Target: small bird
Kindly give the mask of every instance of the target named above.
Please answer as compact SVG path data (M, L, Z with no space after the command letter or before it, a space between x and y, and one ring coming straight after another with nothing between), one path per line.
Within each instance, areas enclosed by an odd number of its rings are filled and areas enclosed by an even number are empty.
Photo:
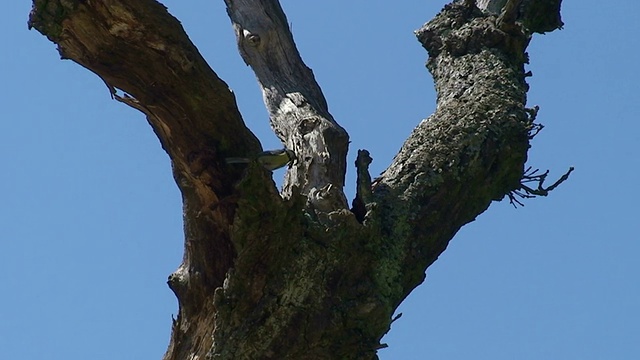
M296 159L294 152L287 149L280 149L276 150L269 150L261 152L254 158L229 157L225 159L228 164L234 164L249 163L254 160L260 163L266 170L272 171L286 166L290 166Z

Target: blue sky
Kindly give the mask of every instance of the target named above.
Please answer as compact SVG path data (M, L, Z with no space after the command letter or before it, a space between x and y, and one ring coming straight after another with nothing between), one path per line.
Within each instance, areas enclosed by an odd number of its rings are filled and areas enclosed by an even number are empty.
M427 280L398 309L403 313L384 340L390 347L379 352L381 359L640 359L640 284L638 194L633 187L640 182L638 66L639 3L623 0L609 6L596 0L564 1L565 30L535 37L529 49L531 70L529 104L540 106L539 120L547 127L534 139L529 164L559 177L570 165L576 168L570 179L547 198L528 200L524 208L515 209L506 201L498 202L459 232L441 258L427 272ZM0 181L0 278L3 288L0 304L0 359L160 359L168 344L171 316L177 312L176 300L164 282L182 258L181 202L167 156L141 114L110 99L108 90L96 76L70 61L60 61L53 43L25 26L31 2L11 1L0 15L4 46L0 60L0 125L0 159L4 171ZM309 3L287 0L282 2L303 58L314 71L336 119L351 135L350 164L361 147L373 153L372 175L382 172L414 126L434 110L435 100L431 77L423 66L427 55L411 33L443 7L444 1L331 1ZM255 77L239 57L222 1L165 1L217 73L235 91L244 120L268 149L281 146L270 130ZM349 169L347 194L353 197L353 168Z

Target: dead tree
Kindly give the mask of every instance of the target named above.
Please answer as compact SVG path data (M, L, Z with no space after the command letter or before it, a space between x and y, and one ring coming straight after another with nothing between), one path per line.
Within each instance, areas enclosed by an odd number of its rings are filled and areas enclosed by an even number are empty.
M425 269L437 259L460 227L476 218L493 200L544 195L551 189L541 186L545 176L524 171L530 140L541 127L534 123L536 110L526 108L526 48L533 34L561 28L560 0L461 0L448 5L415 33L429 55L427 67L434 77L438 96L436 113L418 124L382 176L372 181L367 169L371 159L367 151L357 151L357 194L350 208L343 192L349 136L330 114L320 87L298 53L285 16L277 0L225 0L242 57L257 75L274 132L297 157L287 174L280 194L267 171L254 161L244 168L226 163L227 157L253 157L262 150L259 141L243 123L232 92L207 64L175 18L155 0L35 0L29 23L56 44L63 58L73 60L102 78L115 99L143 112L172 161L173 173L183 198L185 239L183 262L167 281L180 302L165 359L374 359L398 305L424 279ZM538 181L538 188L523 185L529 181Z

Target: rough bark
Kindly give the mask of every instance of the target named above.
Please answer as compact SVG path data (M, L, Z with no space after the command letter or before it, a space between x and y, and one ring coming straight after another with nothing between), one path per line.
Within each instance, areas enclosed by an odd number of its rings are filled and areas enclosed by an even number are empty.
M396 307L424 278L424 271L442 252L459 228L509 193L520 190L535 111L526 109L525 52L532 31L551 30L550 20L535 29L524 26L532 1L506 1L497 12L483 11L468 0L449 5L415 33L429 54L427 67L434 76L438 93L436 113L418 125L384 173L372 182L367 170L371 159L366 151L359 151L356 165L358 172L357 195L351 210L347 209L343 191L348 136L328 112L326 101L312 74L299 57L284 14L277 1L225 0L243 58L257 74L275 133L299 158L288 172L283 195L278 193L267 172L254 162L245 169L225 164L225 157L253 155L260 150L259 142L243 124L230 90L205 63L176 20L153 0L35 1L29 23L57 44L62 57L71 59L102 77L115 98L143 112L170 156L176 181L184 197L185 255L180 267L168 280L181 306L164 359L375 359ZM559 0L556 13L544 13L544 19L559 19ZM482 2L484 10L494 2Z

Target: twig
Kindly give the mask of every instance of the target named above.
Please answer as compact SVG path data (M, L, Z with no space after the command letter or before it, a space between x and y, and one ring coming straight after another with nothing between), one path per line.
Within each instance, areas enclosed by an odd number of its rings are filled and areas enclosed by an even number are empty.
M524 206L524 205L518 198L524 199L533 198L537 196L548 196L549 193L569 178L569 176L574 169L574 167L570 167L568 171L550 186L545 188L543 185L550 171L548 170L541 174L536 174L540 169L530 170L533 168L529 167L525 171L520 183L520 188L519 188L508 193L508 196L512 205L517 208L517 205ZM538 185L535 189L524 184L537 181Z
M533 139L544 127L544 125L539 123L535 123L535 121L537 117L539 109L539 105L538 107L537 105L532 108L525 108L525 112L527 113L529 122L531 123L531 128L529 129L529 133L528 135L529 139Z

